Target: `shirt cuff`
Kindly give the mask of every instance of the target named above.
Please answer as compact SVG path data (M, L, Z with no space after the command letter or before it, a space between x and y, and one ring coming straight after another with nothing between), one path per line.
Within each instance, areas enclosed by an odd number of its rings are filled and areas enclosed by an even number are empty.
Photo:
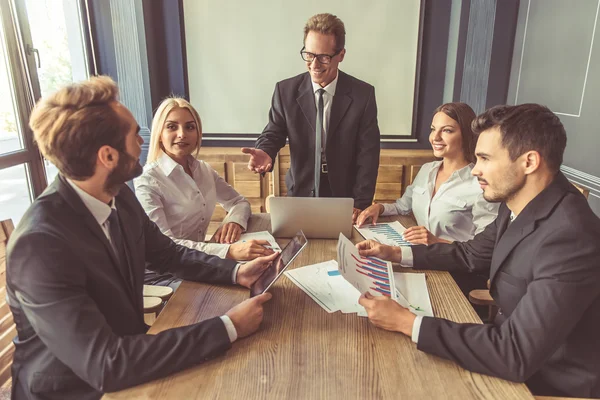
M237 263L233 270L232 275L232 282L233 284L237 284L237 274L239 269L242 264L241 263Z
M227 315L224 315L220 317L224 324L227 331L228 336L231 343L238 339L236 338L238 337L236 328L231 320Z
M382 204L383 206L383 211L381 215L381 216L385 216L398 215L398 212L396 208L395 204L391 203L393 204Z
M236 215L230 211L226 218L223 220L222 225L224 225L227 223L235 223L239 225L242 229L242 233L246 232L247 228L247 220L245 224L244 221L244 217L240 215Z
M412 268L413 266L413 255L412 248L408 246L401 246L401 254L402 258L401 262L401 266L406 267Z
M416 316L415 320L413 325L411 338L414 343L418 343L419 336L420 332L420 330L423 318L422 316Z

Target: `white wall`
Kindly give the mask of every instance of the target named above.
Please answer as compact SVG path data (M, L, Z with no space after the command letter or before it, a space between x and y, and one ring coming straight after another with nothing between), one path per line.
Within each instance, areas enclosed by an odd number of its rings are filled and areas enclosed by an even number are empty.
M309 17L318 13L327 12L337 15L345 24L347 53L339 69L375 86L379 113L379 124L382 134L410 135L411 131L419 23L420 0L386 0L372 1L350 0L307 0L300 2L265 0L246 1L240 0L184 0L184 15L190 98L203 120L203 130L207 133L260 133L266 125L271 99L276 82L306 71L306 65L298 53L303 45L303 28Z

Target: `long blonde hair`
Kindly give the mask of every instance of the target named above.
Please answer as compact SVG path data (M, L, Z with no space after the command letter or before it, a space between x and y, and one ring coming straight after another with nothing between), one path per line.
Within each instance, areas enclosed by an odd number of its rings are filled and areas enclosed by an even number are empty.
M197 158L201 145L200 135L202 134L202 127L199 115L193 106L186 100L180 97L168 97L163 100L157 109L153 118L151 130L151 135L148 154L146 164L150 164L158 159L162 151L160 138L165 121L170 112L177 108L183 108L188 110L194 119L195 121L199 137L197 141L196 148L192 155Z

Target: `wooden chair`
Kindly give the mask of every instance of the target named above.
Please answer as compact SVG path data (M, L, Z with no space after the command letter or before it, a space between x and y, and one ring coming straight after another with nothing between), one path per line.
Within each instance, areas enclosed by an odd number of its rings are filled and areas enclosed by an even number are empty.
M14 226L11 220L0 221L0 387L0 399L6 398L10 398L11 382L11 369L15 347L12 341L16 335L16 327L14 323L12 314L6 300L6 256L7 244L11 234L14 230Z
M576 183L572 182L571 182L574 187L575 187L583 194L586 199L588 199L589 193L589 189L586 188Z
M267 196L265 200L265 209L267 213L270 213L270 199L274 197L276 197L272 194L271 194Z
M472 304L484 306L488 306L488 322L492 322L496 315L498 308L495 303L489 292L490 284L490 279L487 282L487 289L479 289L473 290L469 292L469 300Z

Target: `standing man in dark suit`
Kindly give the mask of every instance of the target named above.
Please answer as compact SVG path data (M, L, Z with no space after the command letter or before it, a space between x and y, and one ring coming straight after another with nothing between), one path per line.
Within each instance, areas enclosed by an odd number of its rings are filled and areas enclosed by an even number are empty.
M420 350L454 361L468 370L518 382L526 382L535 394L557 396L600 397L600 233L600 220L592 211L583 195L559 171L566 143L566 133L560 120L548 108L534 104L515 106L497 106L485 112L474 121L474 131L480 135L476 147L477 164L472 172L478 179L487 201L502 202L496 221L470 241L409 248L390 247L367 240L357 245L363 255L376 256L420 269L430 269L490 273L490 292L500 310L492 323L483 325L452 322L441 318L419 317L387 298L374 298L366 293L359 301L367 310L370 319L376 326L410 335Z
M267 294L242 302L221 317L217 316L193 325L168 330L156 335L147 335L143 315L142 291L145 267L163 273L168 271L181 278L223 284L237 283L249 288L274 257L263 257L242 265L175 244L151 222L131 191L124 183L143 172L139 162L142 141L137 124L131 113L117 101L118 88L109 77L100 77L71 85L40 101L33 112L30 123L42 153L59 168L60 174L54 182L29 208L11 238L7 256L7 293L17 330L12 376L12 399L99 399L103 393L119 390L165 376L218 356L230 348L232 342L257 330L262 319L262 304L271 297Z
M317 14L309 19L304 29L304 46L300 53L309 71L277 83L273 96L268 124L256 142L255 148L243 148L243 152L251 155L248 167L255 172L262 173L271 170L278 152L289 140L291 159L291 166L285 177L289 196L312 197L349 197L354 199L354 220L362 210L372 204L378 171L380 147L380 134L377 122L377 110L374 87L337 69L345 55L345 30L343 22L332 14Z

